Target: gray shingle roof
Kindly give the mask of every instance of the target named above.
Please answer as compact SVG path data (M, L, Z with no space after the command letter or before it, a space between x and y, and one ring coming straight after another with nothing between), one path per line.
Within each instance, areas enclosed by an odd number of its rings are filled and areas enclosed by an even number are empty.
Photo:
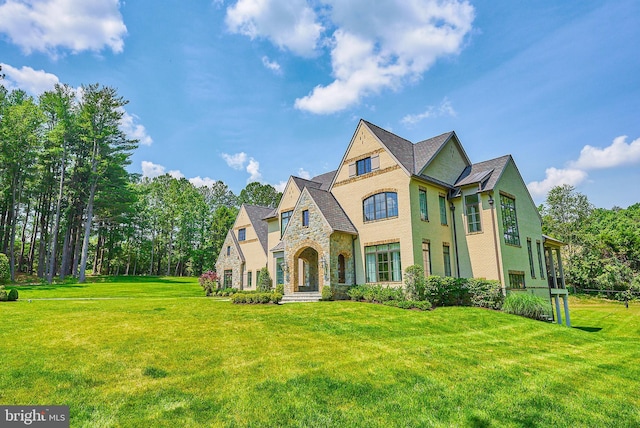
M486 191L493 190L498 180L502 174L506 166L511 159L511 155L506 155L501 157L485 161L467 166L459 177L454 185L457 188L454 195L456 197L459 193L460 187L472 184L479 184L479 191Z
M232 229L228 231L228 235L230 235L236 249L241 260L241 261L245 262L246 261L244 255L240 246ZM226 250L224 248L220 251L226 251Z
M371 123L364 120L363 121L391 153L411 175L415 173L414 158L414 144L410 141L398 136Z
M256 205L243 204L251 223L253 226L259 241L261 244L266 254L267 253L268 237L268 227L267 222L263 220L266 217L274 210L269 207L258 206Z
M424 168L439 151L442 147L454 134L453 132L448 132L417 143L413 146L414 152L414 173L419 174Z
M311 179L314 182L321 183L321 185L320 189L324 190L328 190L337 172L337 170L334 170L329 172L316 176Z
M318 182L310 180L295 176L291 176L291 177L301 191L306 187L309 187L320 188L322 184Z
M307 190L314 201L333 230L353 234L358 234L357 230L333 195L330 192L315 188L308 187Z

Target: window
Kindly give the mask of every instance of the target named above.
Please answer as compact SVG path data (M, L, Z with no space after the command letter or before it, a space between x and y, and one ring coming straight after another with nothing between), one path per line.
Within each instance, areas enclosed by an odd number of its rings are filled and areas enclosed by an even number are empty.
M304 227L308 227L309 225L309 211L307 210L303 210L302 213L302 226Z
M532 248L532 244L531 239L527 239L527 245L528 253L530 268L531 277L534 278L536 277L535 274L534 262Z
M291 217L293 211L289 211L283 212L281 214L281 238L284 233L286 227Z
M343 254L338 255L338 281L341 285L342 284L346 283L346 269L345 258Z
M451 276L451 265L450 246L445 244L443 246L443 252L444 268L446 278Z
M367 157L367 158L356 161L356 175L362 175L366 173L371 172L372 168L371 167L371 157Z
M432 271L431 261L430 246L430 242L428 241L423 241L422 246L423 268L425 277L430 276Z
M224 270L224 281L223 279L224 287L227 288L231 288L232 286L232 270Z
M398 217L397 193L393 192L382 192L366 198L363 202L364 221L372 221L392 217Z
M481 225L479 205L479 198L478 194L474 194L465 196L465 202L468 232L471 233L477 232L481 232Z
M524 289L525 287L525 277L524 272L521 272L509 271L509 282L510 288L515 289Z
M245 241L246 239L246 228L242 228L238 230L238 240L241 241Z
M284 284L284 274L283 267L284 259L283 257L279 257L275 259L276 269L275 268L276 274L276 285L280 284Z
M504 239L506 244L515 245L520 245L520 242L516 214L515 199L509 197L501 194L500 199L502 215L502 220L504 232Z
M440 220L442 225L446 225L448 224L447 219L446 204L446 200L445 196L441 195L439 196L439 200Z
M428 221L427 198L427 194L426 190L422 189L419 189L419 196L420 212L421 220L426 221Z
M230 257L231 247L231 246L227 246L226 252L228 257L229 255Z
M370 283L381 282L399 282L402 280L401 276L400 243L387 244L365 247L366 277L366 282Z
M247 273L247 288L251 288L252 286L252 273L253 272L249 271Z
M536 242L537 249L538 261L540 273L540 277L543 279L545 278L544 271L542 254L541 249L541 245L540 240Z

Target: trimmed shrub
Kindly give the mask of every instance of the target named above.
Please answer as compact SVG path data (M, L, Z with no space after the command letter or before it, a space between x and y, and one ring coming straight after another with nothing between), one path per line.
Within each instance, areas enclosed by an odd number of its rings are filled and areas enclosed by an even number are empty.
M323 300L327 301L332 300L333 296L332 287L329 285L324 285L321 292L322 301Z
M426 278L425 289L425 298L431 302L434 306L470 306L471 304L467 286L467 280L463 278L444 277L434 276L430 276Z
M414 300L424 300L425 290L425 284L424 269L419 265L412 265L405 269L404 279L405 289L407 299Z
M551 315L552 309L549 302L542 298L526 292L511 292L504 300L502 310L507 313L518 315L537 320L548 320Z
M504 300L504 296L502 292L502 287L499 281L494 280L474 279L469 279L467 282L467 288L469 295L469 299L472 306L501 310Z
M275 288L275 292L280 294L284 295L284 284L277 284Z
M239 292L231 295L231 302L235 304L256 304L279 303L282 298L282 294L275 292Z
M383 303L384 305L391 306L404 309L417 309L425 311L431 309L432 307L431 303L427 301L404 300L391 300Z
M9 261L5 253L0 253L0 284L7 282L10 278L10 268Z
M8 301L8 293L5 289L5 287L0 285L0 301Z
M267 267L263 267L258 274L256 286L256 290L263 292L267 292L271 290L272 283L269 272Z
M349 294L348 293L349 290L354 287L353 285L339 284L335 284L331 285L332 296L333 300L349 300L350 298Z
M205 292L205 296L211 296L218 290L219 286L218 282L219 278L216 272L212 271L207 271L200 276L198 280L200 285Z
M349 296L351 300L355 301L359 301L363 300L364 296L364 292L363 287L365 287L361 285L357 285L352 287L347 291L347 295Z
M377 284L368 284L364 285L359 285L351 288L346 292L352 300L381 303L391 300L404 300L404 292L401 288L397 288L388 286L384 286Z
M215 295L218 296L224 296L222 297L230 296L238 292L238 289L236 288L226 287L228 288L219 289L215 291Z
M14 301L18 300L18 290L14 288L13 288L9 290L8 295L8 301Z

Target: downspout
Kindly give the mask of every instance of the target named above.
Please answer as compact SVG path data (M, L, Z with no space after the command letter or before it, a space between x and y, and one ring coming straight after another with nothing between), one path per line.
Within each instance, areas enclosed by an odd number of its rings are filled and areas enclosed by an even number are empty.
M495 216L496 215L494 206L495 202L493 198L493 194L489 192L489 202L491 209L491 215L493 231L494 246L496 259L498 265L498 269L499 279L502 286L502 291L504 296L506 296L506 285L504 279L502 265L498 245L497 232Z
M453 227L454 247L455 253L456 267L457 277L460 278L460 268L458 250L458 246L457 233L455 217L455 207L452 201L450 201L450 208L452 220Z
M357 281L356 280L356 260L355 245L355 241L357 238L357 236L353 236L352 239L352 250L353 270L353 285L355 286Z

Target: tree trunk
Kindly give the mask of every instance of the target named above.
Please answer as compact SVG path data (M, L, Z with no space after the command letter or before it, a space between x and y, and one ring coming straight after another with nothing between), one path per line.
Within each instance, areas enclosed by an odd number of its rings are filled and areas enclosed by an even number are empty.
M60 179L58 189L58 195L56 203L56 208L53 228L52 233L49 264L49 268L47 272L47 280L49 284L51 284L55 273L58 235L61 213L61 207L63 196L64 182L66 166L66 142L63 140L63 149L60 173Z
M91 225L93 217L93 206L97 185L97 176L92 183L90 189L89 200L87 206L87 212L82 249L78 282L83 284L86 280L86 272L85 272L87 263L90 233L91 231Z

